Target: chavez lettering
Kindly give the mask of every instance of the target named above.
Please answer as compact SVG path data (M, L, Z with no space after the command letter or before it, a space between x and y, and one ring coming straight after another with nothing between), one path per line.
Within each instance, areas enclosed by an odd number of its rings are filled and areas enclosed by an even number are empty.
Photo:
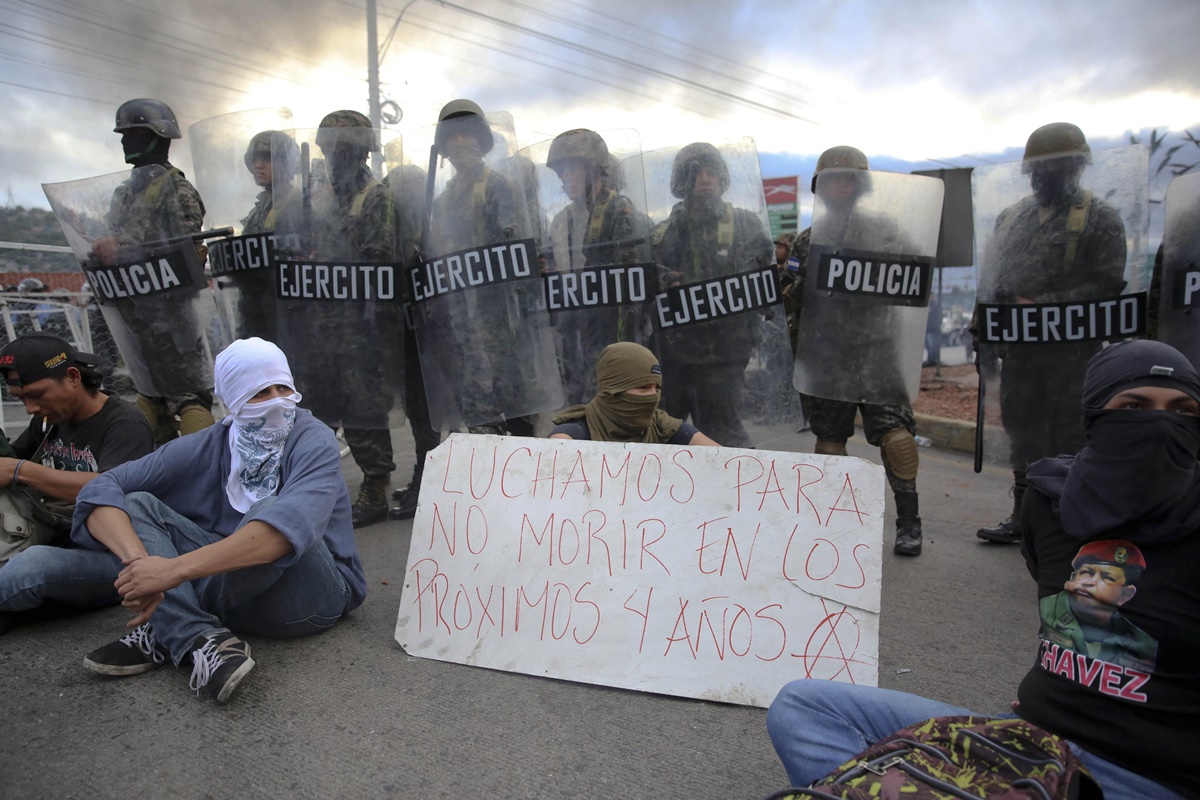
M1122 338L1143 335L1146 329L1146 294L1138 293L1117 297L1075 302L1042 304L980 304L978 308L982 341L991 344L1048 344Z
M546 306L550 311L571 310L644 302L649 298L647 289L650 264L590 267L568 272L551 272L542 276Z
M1141 690L1149 682L1151 675L1145 672L1092 658L1042 639L1041 643L1040 664L1042 669L1098 691L1103 694L1135 702L1146 703L1147 697Z
M530 256L536 252L536 243L531 239L462 250L427 261L409 269L409 275L413 302L421 302L462 291L537 277L536 259Z
M820 252L817 259L818 269L817 290L866 297L888 304L912 306L928 306L934 260L920 256L905 256L840 250L835 252Z
M768 307L778 302L778 293L774 267L767 267L746 272L671 288L656 295L654 301L660 328L670 328L735 315Z

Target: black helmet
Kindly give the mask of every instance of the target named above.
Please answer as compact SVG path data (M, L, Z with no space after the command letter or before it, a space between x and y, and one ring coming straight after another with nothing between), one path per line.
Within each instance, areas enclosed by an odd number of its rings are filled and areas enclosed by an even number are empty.
M459 119L456 125L468 125L479 142L481 151L486 154L491 151L495 143L493 134L480 106L471 100L457 99L446 104L439 114L435 137L435 145L439 151L444 151L450 125L446 125L447 121Z
M362 148L366 151L376 152L381 150L376 132L368 118L360 112L352 110L339 110L326 115L322 120L316 135L316 144L326 153L337 143L346 143Z
M117 109L114 132L123 133L131 129L143 128L167 139L181 139L181 133L174 113L168 105L161 101L153 99L141 98L125 102Z
M817 177L824 169L849 169L865 171L869 170L869 163L866 155L860 150L851 146L842 145L829 148L819 156L811 183L811 193L816 194ZM861 189L869 188L869 176L862 176L864 183Z
M587 129L573 129L558 135L551 144L547 157L547 166L556 172L561 169L563 161L574 158L588 162L595 167L607 172L612 160L604 139L597 132Z
M17 287L18 292L23 293L44 292L47 286L39 279L30 277L22 280Z
M299 149L292 137L282 131L268 130L255 134L250 141L244 156L244 162L248 170L252 169L255 161L271 161L274 168L281 170L291 177L296 173L299 163Z
M1043 159L1073 155L1078 157L1080 165L1090 164L1092 160L1090 148L1082 131L1078 126L1070 123L1058 122L1039 127L1028 138L1023 159L1022 172L1028 175L1033 162Z
M707 167L718 174L720 183L720 190L723 195L730 185L730 174L724 159L715 146L709 143L699 142L690 144L681 149L674 160L671 178L671 193L677 198L683 199L690 193L694 180L694 170L698 167Z

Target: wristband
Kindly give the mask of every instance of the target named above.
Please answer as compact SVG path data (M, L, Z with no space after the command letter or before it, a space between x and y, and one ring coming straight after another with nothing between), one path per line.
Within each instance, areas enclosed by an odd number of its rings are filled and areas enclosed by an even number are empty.
M28 460L22 459L17 462L17 463L14 469L12 480L12 483L15 487L19 482L19 473L23 464Z

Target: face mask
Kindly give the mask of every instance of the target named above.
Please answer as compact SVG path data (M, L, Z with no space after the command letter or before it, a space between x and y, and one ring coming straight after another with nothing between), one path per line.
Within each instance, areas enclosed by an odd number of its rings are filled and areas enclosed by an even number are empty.
M652 422L659 403L660 394L656 393L652 395L633 395L626 392L621 392L607 399L606 405L613 411L622 429L628 434L639 434L649 428Z
M447 146L446 156L457 170L483 162L483 153L478 143L465 144L460 142L455 142Z
M234 422L240 427L253 435L258 436L290 428L295 416L295 410L300 397L296 392L290 395L277 397L258 403L246 403L238 413L234 415Z

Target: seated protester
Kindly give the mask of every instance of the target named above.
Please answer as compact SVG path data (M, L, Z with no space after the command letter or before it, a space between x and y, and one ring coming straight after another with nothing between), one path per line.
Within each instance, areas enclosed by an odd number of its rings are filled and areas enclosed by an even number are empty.
M655 355L645 347L631 342L609 344L601 353L596 366L597 394L589 403L568 408L555 417L549 438L689 445L720 446L691 424L670 416L658 407L661 396L662 370Z
M125 607L135 614L132 633L87 655L84 666L100 675L127 676L149 671L169 657L177 665L192 660L191 689L205 688L217 702L224 703L254 666L249 645L231 631L287 638L321 633L365 600L365 579L353 536L349 497L333 432L298 404L288 360L275 344L252 338L235 341L215 359L215 390L231 413L219 424L169 442L151 455L103 474L79 493L72 537L80 546L111 551L126 565L114 583Z
M100 473L153 451L152 433L145 416L132 405L101 391L97 356L79 352L67 342L50 334L36 333L16 339L0 350L0 371L13 397L21 401L32 420L12 446L0 433L6 456L0 458L0 485L17 512L29 511L23 525L31 532L27 538L0 541L0 634L12 627L19 613L51 601L83 609L114 605L121 600L112 585L121 567L115 559L75 548L50 545L66 542L77 492Z
M1200 378L1188 360L1168 344L1142 340L1116 344L1095 355L1088 364L1083 395L1086 443L1078 455L1044 459L1029 466L1030 488L1022 503L1023 554L1037 584L1042 623L1037 661L1019 687L1015 712L1022 718L1068 740L1109 800L1200 798L1200 786L1194 778L1200 715L1200 595L1196 588L1196 567L1200 559ZM840 683L800 680L785 686L768 711L767 727L792 783L807 786L883 737L929 717L972 713L948 704L900 692Z

